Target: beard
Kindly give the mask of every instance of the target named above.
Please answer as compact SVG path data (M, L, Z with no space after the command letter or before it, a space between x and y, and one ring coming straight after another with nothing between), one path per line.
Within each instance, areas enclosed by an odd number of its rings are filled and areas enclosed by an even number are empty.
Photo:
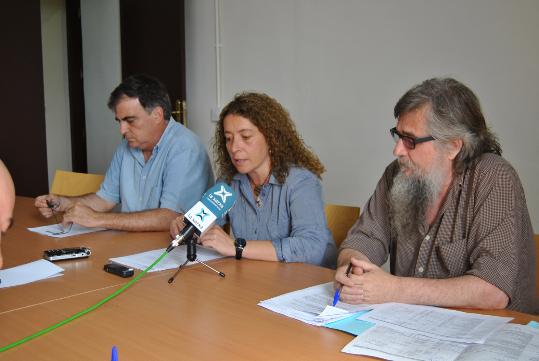
M415 248L415 243L421 239L419 230L421 225L425 224L427 211L433 206L439 195L446 180L447 174L441 166L437 165L428 170L423 170L419 168L409 160L402 158L399 162L400 169L393 181L389 196L390 221L392 229L397 239L409 244L411 248ZM402 171L409 170L409 176ZM440 164L440 162L436 162L433 164Z

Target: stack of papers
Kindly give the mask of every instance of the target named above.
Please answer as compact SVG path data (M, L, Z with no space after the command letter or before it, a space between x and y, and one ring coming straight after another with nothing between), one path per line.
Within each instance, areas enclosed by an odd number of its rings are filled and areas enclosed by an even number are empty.
M164 248L121 257L111 258L110 261L141 270L144 270L152 264L165 250ZM154 272L177 268L187 260L186 245L175 247L162 261L152 268L149 272ZM222 258L224 257L215 251L198 246L197 247L197 260L204 262L215 259ZM191 264L194 262L190 262L187 264Z
M409 361L428 360L451 361L455 360L460 361L537 361L539 353L539 330L528 326L516 324L504 324L492 332L483 344L473 344L445 341L411 332L399 331L390 327L377 325L367 330L343 348L343 352L354 354L372 356L390 360Z
M57 238L61 238L73 236L88 233L100 231L105 230L105 228L92 228L81 226L82 225L73 224L64 229L63 224L54 224L52 225L42 226L40 227L28 228L28 230L43 235Z
M37 281L51 277L61 276L64 270L60 267L46 260L39 260L30 263L3 270L0 270L0 288L3 288L21 285Z
M408 361L429 361L433 360L446 361L466 361L470 360L493 361L517 360L522 361L539 361L539 329L534 328L533 322L528 326L507 323L513 318L475 314L435 307L392 303L376 305L350 305L339 301L335 307L328 306L332 303L334 293L333 284L330 282L285 294L260 302L259 305L273 311L312 325L323 326L344 331L358 336L341 350L346 353L371 356L389 360Z
M378 305L372 312L362 315L357 319L371 322L375 325L359 335L341 350L347 353L372 356L392 360L435 360L447 361L472 359L477 360L536 360L539 353L539 331L523 325L507 324L512 318L474 314L434 307L393 303Z
M337 303L336 307L331 306L333 299L334 292L333 283L330 282L289 293L259 302L258 305L273 311L301 321L312 325L321 326L327 323L347 318L359 312L372 309L371 305L352 305L341 302Z
M509 322L513 318L475 314L435 307L395 303L387 303L376 306L378 307L371 312L360 317L360 319L374 323L377 325L384 325L397 330L419 334L442 340L470 343L483 343L490 334L497 328Z

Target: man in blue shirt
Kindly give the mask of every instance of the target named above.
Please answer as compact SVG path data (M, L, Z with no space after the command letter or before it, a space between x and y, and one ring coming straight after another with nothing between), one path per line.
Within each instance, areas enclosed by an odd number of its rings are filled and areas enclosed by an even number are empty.
M64 212L63 224L74 223L84 226L131 231L156 231L169 229L170 222L181 213L185 212L198 201L205 190L213 184L213 176L208 156L202 143L196 135L170 118L171 112L170 102L166 89L162 83L156 79L145 75L135 75L128 78L111 93L108 104L109 108L114 111L123 139L116 151L104 180L98 192L78 197L57 196L52 194L36 197L35 205L46 218L51 217L54 212ZM121 213L110 212L119 202L121 206Z

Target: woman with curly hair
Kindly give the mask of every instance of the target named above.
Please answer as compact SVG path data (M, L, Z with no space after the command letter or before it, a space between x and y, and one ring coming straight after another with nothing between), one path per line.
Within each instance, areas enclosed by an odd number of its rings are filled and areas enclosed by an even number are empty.
M226 256L233 256L261 260L289 262L303 262L330 267L335 267L336 253L335 243L327 227L321 193L320 178L325 169L316 155L308 149L299 135L287 111L274 99L265 94L255 93L240 93L222 111L217 126L213 145L219 178L231 185L238 195L236 203L227 217L236 240L216 225L204 233L200 238L201 245L213 249ZM183 225L182 216L171 223L171 235L176 236Z

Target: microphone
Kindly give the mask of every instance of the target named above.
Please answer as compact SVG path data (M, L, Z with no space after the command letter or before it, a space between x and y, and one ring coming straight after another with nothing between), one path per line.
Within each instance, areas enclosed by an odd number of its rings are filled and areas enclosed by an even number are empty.
M181 244L187 243L187 257L189 261L196 261L196 244L192 241L195 234L199 236L205 231L211 227L217 219L221 218L227 214L233 206L237 197L231 187L224 183L217 183L204 193L201 200L196 203L184 216L184 227L180 233L173 239L166 252L170 252L176 247Z

